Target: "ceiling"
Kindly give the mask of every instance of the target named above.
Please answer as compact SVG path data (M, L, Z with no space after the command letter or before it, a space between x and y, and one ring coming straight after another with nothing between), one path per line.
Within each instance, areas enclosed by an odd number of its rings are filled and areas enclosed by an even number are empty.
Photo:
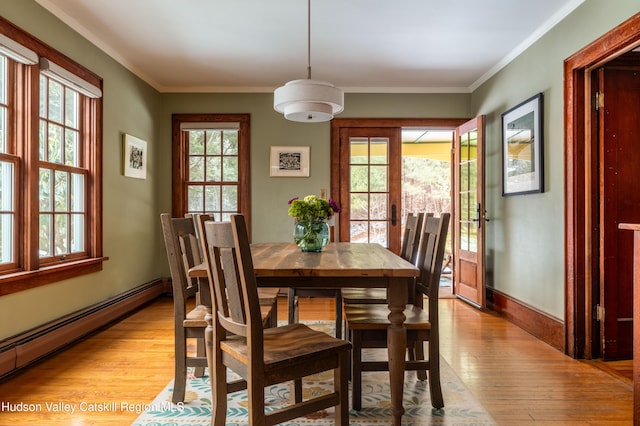
M312 79L328 81L347 92L384 93L467 93L475 89L581 4L584 0L312 0L311 5L310 43ZM307 0L35 0L40 4L160 92L269 92L288 81L307 77Z

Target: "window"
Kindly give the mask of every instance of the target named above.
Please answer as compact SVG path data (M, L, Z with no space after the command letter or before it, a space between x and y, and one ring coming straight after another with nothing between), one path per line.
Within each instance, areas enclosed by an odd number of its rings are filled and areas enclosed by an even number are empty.
M102 82L100 78L0 17L0 295L9 293L100 270L102 266L101 196L102 190L101 172Z
M173 190L173 216L181 216L187 213L205 213L212 214L216 220L229 220L230 214L243 213L248 221L250 212L249 167L249 116L245 114L173 114L173 153L174 163Z

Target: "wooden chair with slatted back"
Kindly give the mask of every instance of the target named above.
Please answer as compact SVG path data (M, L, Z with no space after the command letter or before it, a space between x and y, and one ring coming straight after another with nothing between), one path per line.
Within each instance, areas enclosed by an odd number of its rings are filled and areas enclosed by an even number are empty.
M196 304L194 309L187 311L187 299L195 296L199 289L196 281L187 277L187 270L200 262L200 253L193 220L189 218L172 218L168 213L164 213L160 216L171 277L174 306L174 344L175 356L173 402L178 403L184 400L187 376L187 367L195 367L195 377L201 377L207 364L204 336L204 331L207 325L205 317L210 312L211 308L202 304ZM196 339L196 352L193 357L187 353L187 339Z
M415 264L418 250L418 246L424 219L424 218L433 216L433 213L427 213L419 212L418 214L408 213L405 222L405 228L403 234L401 245L400 256L406 260ZM375 303L387 303L387 290L379 288L346 288L341 290L343 305L350 304Z
M421 271L420 276L416 283L416 293L413 303L408 304L404 312L406 318L404 325L407 330L407 345L409 356L405 366L406 370L416 370L419 380L426 380L428 375L432 407L441 409L444 405L440 380L438 301L439 283L450 216L447 212L439 217L430 217L426 218L420 241L418 253L418 266ZM389 309L384 305L376 304L354 304L345 306L344 310L348 334L353 345L352 354L352 409L361 410L362 371L388 371L388 361L362 361L362 349L367 348L386 348ZM424 356L424 343L428 341L428 358ZM424 296L428 299L428 308L424 309Z
M311 329L304 324L292 324L280 327L262 329L256 279L243 215L231 215L231 222L208 222L204 224L205 259L214 298L215 311L209 318L211 325L206 330L207 350L211 371L213 406L212 425L225 425L227 404L225 377L229 368L246 380L248 396L248 425L273 425L335 406L335 424L345 426L349 424L348 403L348 365L350 342ZM302 402L295 401L287 406L265 412L264 387L294 380L313 374L333 370L334 391Z

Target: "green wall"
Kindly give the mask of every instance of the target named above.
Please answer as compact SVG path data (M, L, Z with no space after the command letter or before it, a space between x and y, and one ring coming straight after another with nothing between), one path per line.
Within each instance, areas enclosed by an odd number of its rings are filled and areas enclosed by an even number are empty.
M45 10L32 0L0 0L0 12L2 16L91 70L104 79L103 167L104 241L103 252L110 259L104 263L104 271L0 297L0 340L7 337L104 300L163 275L167 269L165 257L161 257L162 242L158 220L159 204L158 195L165 192L160 189L158 177L166 171L158 170L158 146L160 138L158 126L162 98L160 94ZM150 146L148 178L144 180L126 178L121 174L122 133L128 133L148 141Z
M487 243L488 285L550 315L562 320L564 316L564 154L563 63L565 59L640 11L640 3L636 0L587 0L570 15L472 94L471 107L473 115L486 114L486 208L491 221L487 227ZM540 92L544 93L544 144L545 192L541 194L502 197L501 113Z
M272 108L272 94L160 94L39 6L34 0L0 0L0 14L104 78L104 254L109 257L102 272L0 297L0 340L168 274L158 215L171 209L171 113L251 113L251 168L253 241L289 240L292 220L286 214L288 199L330 188L330 127L329 123L303 124L288 122ZM563 314L563 147L562 62L566 57L640 10L637 0L588 0L551 32L472 94L345 94L345 110L339 117L471 117L478 114L487 114L487 208L491 221L488 227L489 285L562 320ZM545 168L546 192L542 194L501 198L500 113L537 92L545 93ZM268 173L269 149L270 145L307 145L311 147L310 178L271 178ZM126 132L149 142L149 166L146 180L126 178L121 174L122 135Z

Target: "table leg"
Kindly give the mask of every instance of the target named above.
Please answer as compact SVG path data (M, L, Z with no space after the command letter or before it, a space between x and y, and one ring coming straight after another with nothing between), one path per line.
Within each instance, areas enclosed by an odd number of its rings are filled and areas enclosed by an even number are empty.
M408 284L407 279L391 278L387 290L388 305L390 312L388 317L390 324L387 334L387 343L389 364L391 405L394 426L401 426L401 418L404 413L403 402L403 392L405 365L405 358L407 338L406 333L406 329L403 324L406 318L403 312L408 300Z

